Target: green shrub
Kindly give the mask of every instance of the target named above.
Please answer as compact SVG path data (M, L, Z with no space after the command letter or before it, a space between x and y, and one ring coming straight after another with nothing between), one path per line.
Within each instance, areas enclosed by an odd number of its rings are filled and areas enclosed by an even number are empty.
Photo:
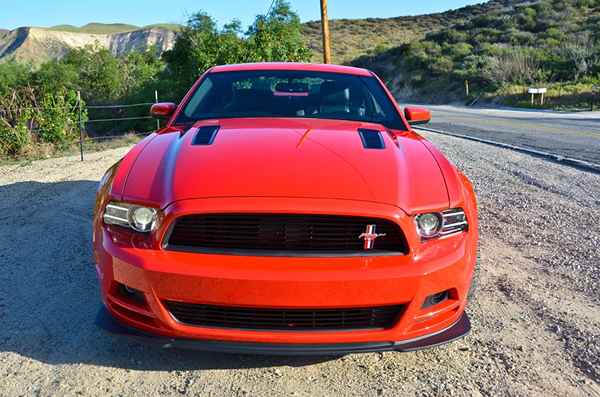
M77 96L73 91L65 93L60 93L53 94L49 93L45 93L42 98L40 103L40 107L35 116L35 119L39 130L38 134L41 141L54 144L64 144L75 140L78 134L78 103Z
M31 143L31 135L28 126L28 122L31 118L30 113L27 112L22 115L14 126L10 125L5 119L0 117L0 154L4 156L16 156L22 153L25 148Z

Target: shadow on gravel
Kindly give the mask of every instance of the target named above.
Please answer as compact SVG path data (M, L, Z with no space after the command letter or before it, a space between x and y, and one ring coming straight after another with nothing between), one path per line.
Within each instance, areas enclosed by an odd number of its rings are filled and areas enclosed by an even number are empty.
M50 364L86 364L142 370L167 371L201 369L259 368L284 365L301 366L330 361L336 357L278 357L233 355L204 352L165 350L142 345L106 334L95 326L95 320L100 304L99 294L91 249L91 221L97 181L71 181L54 183L22 182L0 187L0 352L11 352Z

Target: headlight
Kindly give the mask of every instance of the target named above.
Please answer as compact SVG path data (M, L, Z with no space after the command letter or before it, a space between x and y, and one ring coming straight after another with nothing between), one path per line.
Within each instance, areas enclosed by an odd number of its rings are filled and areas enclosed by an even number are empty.
M464 210L457 208L455 209L451 209L438 213L427 213L418 215L415 217L415 221L418 233L422 238L427 239L446 236L468 230L468 224Z
M433 237L437 235L440 229L442 222L441 217L439 213L427 213L425 214L421 214L416 217L417 230L420 236L425 238L429 238Z
M157 226L158 214L157 209L131 204L114 202L110 202L106 207L103 215L103 219L106 224L116 225L130 228L139 232L145 233L155 230Z

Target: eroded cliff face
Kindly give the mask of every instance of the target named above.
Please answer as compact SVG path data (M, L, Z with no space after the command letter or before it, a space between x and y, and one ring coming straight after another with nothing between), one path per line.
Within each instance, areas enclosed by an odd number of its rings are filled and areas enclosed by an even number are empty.
M35 65L51 59L59 59L66 55L70 49L91 45L109 49L114 55L121 56L132 51L143 51L154 46L159 54L171 48L175 41L175 32L166 29L158 28L144 29L128 32L109 34L94 34L57 31L39 28L24 27L0 33L0 61L12 59L22 62L28 62Z

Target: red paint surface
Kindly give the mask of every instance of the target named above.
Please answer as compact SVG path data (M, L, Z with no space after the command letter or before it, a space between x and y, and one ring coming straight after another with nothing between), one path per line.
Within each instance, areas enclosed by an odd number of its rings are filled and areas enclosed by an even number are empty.
M386 130L382 125L354 121L278 118L208 120L198 123L188 131L173 124L176 113L165 129L145 139L130 151L116 168L110 185L100 190L94 222L94 250L101 279L102 295L111 313L123 322L155 334L202 339L280 343L330 343L404 340L428 334L449 327L463 312L476 258L477 232L477 213L475 197L470 183L436 148L413 131ZM348 215L384 218L397 223L406 236L411 253L402 256L317 258L214 255L165 251L160 244L174 218L187 214L228 212ZM408 307L399 322L392 329L360 331L291 331L281 332L191 327L176 323L160 302L166 299L220 305L271 308L328 308L404 304ZM103 206L110 200L125 200L162 209L159 229L147 236L108 228L101 221ZM469 231L440 240L421 241L415 230L414 214L463 207L470 224ZM224 66L214 68L207 73L231 70L292 69L371 75L367 70L339 66L278 63ZM138 307L122 301L113 292L115 280L143 291L149 307ZM385 150L364 149L357 128L377 129L383 132ZM206 125L220 125L218 133L212 145L194 147L191 143L197 128ZM449 301L424 310L420 308L426 297L447 289L457 292Z

